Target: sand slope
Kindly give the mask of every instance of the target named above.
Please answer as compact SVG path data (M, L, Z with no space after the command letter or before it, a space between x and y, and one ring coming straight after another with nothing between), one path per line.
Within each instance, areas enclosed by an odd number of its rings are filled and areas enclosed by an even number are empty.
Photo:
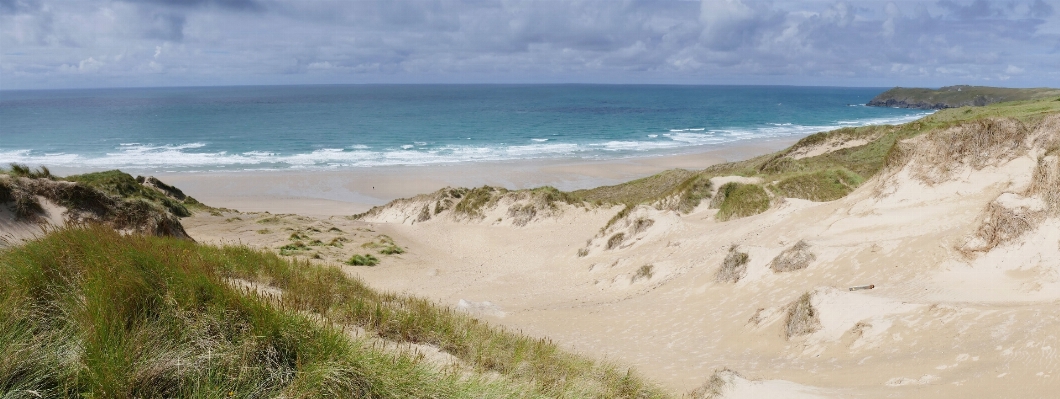
M409 251L374 268L346 267L376 287L413 293L474 313L487 320L555 340L575 350L629 364L678 393L693 390L723 367L739 372L722 392L728 397L1055 397L1060 395L1060 220L1051 188L1060 185L1055 143L1060 142L1060 119L1055 117L1028 128L1000 123L983 131L952 130L914 139L887 169L843 199L823 204L789 198L760 215L718 223L705 204L686 216L643 206L601 231L619 209L560 204L558 210L515 224L509 200L486 210L481 218L436 217L417 219L427 201L401 204L364 221L332 218L328 221L344 231L361 228L389 236ZM737 283L717 281L714 277L733 244L750 257L744 275ZM769 262L802 240L813 259L804 269L776 273ZM218 239L234 229L207 222L185 223L196 240ZM958 151L949 146L955 136L981 138L975 146ZM851 292L848 287L870 284L876 288ZM607 242L620 231L623 238L611 246Z

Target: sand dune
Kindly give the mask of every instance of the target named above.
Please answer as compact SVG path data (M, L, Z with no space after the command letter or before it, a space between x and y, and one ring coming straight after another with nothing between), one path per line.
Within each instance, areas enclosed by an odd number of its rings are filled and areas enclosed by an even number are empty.
M778 198L767 212L719 223L707 201L687 215L642 205L612 220L622 208L553 201L527 194L499 194L469 213L444 205L453 195L445 190L393 203L354 220L332 217L325 222L345 232L362 230L389 236L409 251L373 268L345 267L375 286L425 296L499 324L556 340L575 350L628 364L677 392L688 392L712 380L716 370L729 369L719 390L722 397L1050 397L1060 394L1060 310L1060 215L1055 187L1060 183L1056 148L1060 116L1028 128L1002 121L986 126L961 126L904 142L886 169L839 201L825 202ZM185 223L196 239L221 239L238 230L253 242L277 246L283 237L249 233L252 221L220 223L196 217ZM733 246L748 256L736 280L715 278ZM296 230L323 220L307 218L287 227ZM957 136L975 145L955 149L949 144ZM874 289L850 291L848 287L874 285ZM323 257L339 261L348 251ZM719 178L714 187L740 178Z

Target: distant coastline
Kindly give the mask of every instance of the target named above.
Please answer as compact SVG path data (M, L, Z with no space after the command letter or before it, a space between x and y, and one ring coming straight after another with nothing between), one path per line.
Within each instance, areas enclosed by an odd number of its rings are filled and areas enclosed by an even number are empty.
M896 87L878 95L866 104L867 106L914 109L935 110L968 106L984 106L1000 102L1032 100L1056 96L1060 97L1060 89L1044 88L1032 88L1026 89L960 85L943 87L938 89Z

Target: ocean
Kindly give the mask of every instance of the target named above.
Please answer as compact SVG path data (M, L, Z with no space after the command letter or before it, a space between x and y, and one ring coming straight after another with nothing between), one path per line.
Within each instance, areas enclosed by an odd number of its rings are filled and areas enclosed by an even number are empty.
M330 85L326 86L282 86L0 91L0 161L89 170L119 169L152 172L179 172L365 168L393 165L411 165L555 158L598 159L682 154L749 140L792 138L842 127L906 122L924 116L928 111L869 107L863 105L885 88L749 86L547 85Z

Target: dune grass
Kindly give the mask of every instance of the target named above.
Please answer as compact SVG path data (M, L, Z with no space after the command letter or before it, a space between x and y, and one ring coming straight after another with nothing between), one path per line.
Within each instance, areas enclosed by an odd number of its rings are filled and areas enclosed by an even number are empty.
M143 236L122 236L103 226L54 231L41 239L0 252L0 354L0 397L26 396L29 389L43 396L142 397L482 397L666 397L663 393L630 372L568 353L549 341L516 334L413 296L376 292L337 269L282 259L271 253L242 247L212 247L181 240ZM344 333L343 326L356 326L385 339L434 345L460 359L469 372L444 372L415 357L382 351ZM279 297L267 297L228 283L236 279L282 291Z
M108 194L127 199L141 199L161 205L175 215L179 217L191 216L191 211L180 201L169 197L158 191L143 185L132 176L118 170L99 172L68 176L64 180L75 182L94 188ZM198 204L192 198L193 203Z
M715 275L715 281L720 282L729 282L736 283L746 275L747 269L747 265L749 262L749 254L739 251L737 245L732 245L727 255L718 271Z
M799 240L796 244L782 252L770 262L769 267L775 273L790 272L805 269L812 262L816 259L816 255L811 252L809 244L803 240Z
M802 295L788 306L788 310L785 325L785 333L787 338L791 338L804 335L810 334L819 330L821 325L818 313L811 303L812 294L808 292Z
M734 219L758 214L768 209L770 205L770 198L768 194L760 185L754 184L728 183L719 188L719 196L724 195L724 199L721 203L716 218L721 221L726 221Z

